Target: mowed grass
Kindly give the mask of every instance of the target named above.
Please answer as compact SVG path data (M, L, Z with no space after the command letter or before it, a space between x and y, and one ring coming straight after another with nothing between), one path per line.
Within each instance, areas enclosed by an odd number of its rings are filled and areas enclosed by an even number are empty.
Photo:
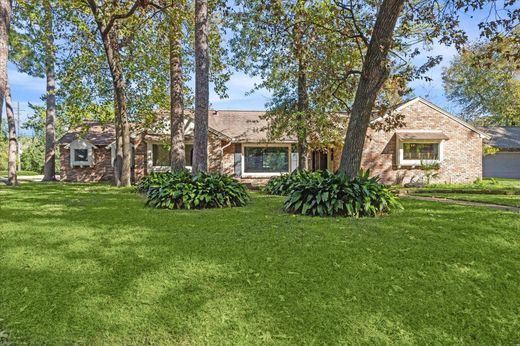
M26 184L16 188L0 187L0 332L5 330L11 343L32 345L255 344L512 344L520 342L520 217L514 213L420 201L402 200L406 209L386 217L371 219L316 218L285 215L281 209L283 199L255 193L250 206L228 210L175 211L155 210L144 207L144 200L130 190L97 185Z
M421 196L428 195L426 196L438 197L457 200L461 200L475 202L503 205L509 206L520 207L520 195L502 195L484 194L444 193L420 193Z

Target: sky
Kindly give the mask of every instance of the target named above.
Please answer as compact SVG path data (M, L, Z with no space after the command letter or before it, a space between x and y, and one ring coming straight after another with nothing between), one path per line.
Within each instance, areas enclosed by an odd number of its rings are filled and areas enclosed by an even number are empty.
M412 91L412 96L420 96L451 112L457 112L457 105L450 103L446 98L442 84L442 71L449 63L457 53L455 48L437 44L414 59L414 64L418 65L422 63L428 55L443 55L443 60L426 74L433 80L429 82L418 80L411 83ZM245 95L261 80L257 78L252 78L240 72L234 72L228 84L228 99L220 99L213 91L210 95L211 108L221 110L225 109L230 110L240 109L245 110L263 110L270 97L269 91L261 90L249 95ZM20 117L23 123L30 111L27 103L42 104L41 95L45 94L45 80L37 78L18 72L13 64L9 64L8 68L14 105L20 104ZM467 32L470 39L475 40L479 38L478 23L488 14L487 10L465 15L461 19L461 27Z

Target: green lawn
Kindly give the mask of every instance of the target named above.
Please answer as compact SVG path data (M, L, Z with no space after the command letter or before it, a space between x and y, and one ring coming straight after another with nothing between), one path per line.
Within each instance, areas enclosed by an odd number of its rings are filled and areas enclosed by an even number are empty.
M422 193L419 195L423 196L427 195L429 196L460 200L496 204L509 206L520 207L520 195L502 195L484 194L444 193Z
M387 217L372 219L325 219L286 215L281 210L282 198L255 194L250 206L235 209L196 211L167 211L144 208L142 199L130 190L98 185L26 184L16 188L0 187L0 336L4 330L14 343L33 345L256 344L517 344L520 340L520 217L515 213L403 199L406 209Z
M41 175L42 173L31 171L27 171L21 170L23 171L17 171L17 175L20 176L32 176ZM7 171L3 170L0 170L0 176L4 176L4 177L8 175Z

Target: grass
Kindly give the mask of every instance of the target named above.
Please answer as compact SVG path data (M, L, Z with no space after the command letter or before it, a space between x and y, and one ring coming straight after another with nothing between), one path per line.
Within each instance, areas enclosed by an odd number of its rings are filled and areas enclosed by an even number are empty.
M421 193L421 195L426 195L450 199L469 201L476 202L488 203L509 206L520 207L520 195L504 195L482 194L446 193Z
M42 173L32 171L28 171L22 170L21 171L17 171L17 175L20 176L32 176L41 175ZM5 170L0 170L0 176L7 176L8 174L9 173Z
M405 210L382 218L368 219L314 218L288 215L281 212L282 198L255 193L249 206L235 209L195 211L169 211L144 208L142 199L130 190L97 185L24 184L16 188L0 187L0 336L3 330L14 344L43 345L248 344L514 344L520 341L520 218L515 213L421 201L403 200Z

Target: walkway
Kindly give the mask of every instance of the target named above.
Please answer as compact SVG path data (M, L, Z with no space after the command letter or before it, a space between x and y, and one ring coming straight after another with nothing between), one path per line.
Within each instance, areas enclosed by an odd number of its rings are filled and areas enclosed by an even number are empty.
M462 205L467 206L471 206L484 207L498 210L515 212L520 213L520 208L518 207L502 205L488 203L468 201L463 200L451 199L435 197L422 196L412 195L401 196L403 197L418 200L439 202L442 203Z

